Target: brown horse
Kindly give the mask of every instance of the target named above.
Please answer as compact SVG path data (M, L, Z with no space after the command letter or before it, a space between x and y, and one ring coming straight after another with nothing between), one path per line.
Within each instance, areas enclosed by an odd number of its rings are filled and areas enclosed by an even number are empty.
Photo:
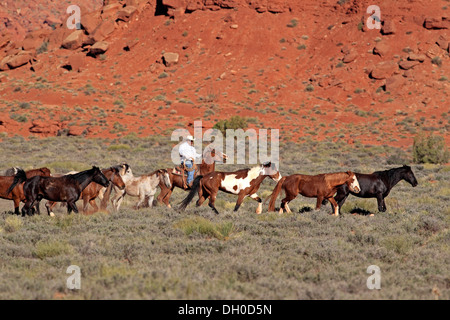
M94 182L91 182L82 192L79 199L83 199L83 214L93 214L99 210L95 200L99 195L104 186ZM112 167L101 170L105 177L115 186L121 190L125 189L125 184L122 179L120 174L120 170L116 167ZM46 204L47 210L50 216L54 216L53 209L57 202L48 201ZM93 207L93 211L89 212L88 207L88 203Z
M209 173L204 176L199 176L195 179L191 190L187 197L182 202L179 208L183 211L192 200L196 192L198 192L199 198L196 205L200 206L205 200L209 198L209 205L217 215L218 212L214 205L217 194L219 190L228 193L237 195L238 197L234 210L237 211L242 203L245 197L249 197L255 200L259 203L256 212L259 215L262 211L262 201L256 193L264 179L268 176L275 181L281 180L281 175L275 165L268 161L262 165L251 168L239 170L234 172L213 172Z
M270 197L269 211L275 211L275 202L282 188L286 192L286 197L281 202L279 213L281 214L285 210L291 212L288 203L294 199L300 194L306 197L316 197L317 199L316 210L320 209L323 200L327 199L332 205L335 211L331 214L339 215L338 205L337 204L333 197L340 185L344 184L348 185L349 189L356 193L360 192L360 187L357 179L354 173L350 171L344 172L330 173L315 175L308 175L296 174L284 177L278 182Z
M195 174L194 178L199 175L203 176L211 172L215 172L215 162L225 162L228 157L227 155L221 152L210 148L205 150L203 154L202 162L199 166L199 170ZM173 173L173 169L170 168L166 170L169 174L171 184L171 188L167 188L164 183L161 182L159 185L161 191L157 198L157 201L164 204L170 208L171 206L169 202L172 193L175 187L177 187L186 191L190 188L186 188L181 175Z
M22 216L35 214L30 210L35 204L39 215L39 202L43 199L60 202L67 202L67 207L69 215L73 211L78 213L76 202L79 198L82 191L92 182L98 183L105 187L109 186L109 181L103 174L99 168L94 166L91 170L86 170L76 174L71 174L60 177L51 177L35 176L28 180L23 170L19 170L15 176L13 182L7 192L12 191L18 183L24 182L23 189L26 200L22 210Z
M18 171L20 169L13 168L12 176L0 176L0 198L9 200L13 200L14 204L14 210L15 214L19 215L20 213L19 209L19 205L21 201L25 202L25 196L23 190L23 182L14 187L10 193L6 193L8 189L13 182L14 176ZM45 167L41 168L35 169L25 172L27 178L29 179L37 175L44 176L51 176L51 173L49 169Z

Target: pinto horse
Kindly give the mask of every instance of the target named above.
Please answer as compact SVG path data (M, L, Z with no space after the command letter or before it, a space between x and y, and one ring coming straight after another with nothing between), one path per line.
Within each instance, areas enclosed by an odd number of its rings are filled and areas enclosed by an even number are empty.
M199 166L199 171L196 172L196 176L203 176L211 172L215 171L215 162L225 162L228 157L227 155L221 152L210 148L206 148L203 154L202 162ZM173 169L169 168L167 170L169 174L171 184L171 188L167 188L164 183L161 182L159 185L161 191L157 198L158 202L164 203L167 207L171 208L169 201L172 193L175 187L177 187L186 191L190 189L185 187L183 181L183 176L173 173Z
M13 174L10 176L4 176L0 177L0 198L9 200L13 200L14 204L14 210L15 214L20 215L19 206L20 202L25 200L25 196L23 190L23 185L22 183L14 187L11 191L7 191L9 187L13 183L14 179L14 175L21 169L17 168L8 169L6 173L9 174ZM35 169L25 172L26 178L31 178L37 175L44 176L51 176L50 170L44 166L43 168Z
M337 204L333 197L338 187L343 184L347 185L349 189L356 193L360 192L360 187L355 174L350 171L345 172L330 173L315 175L308 175L296 174L284 177L277 184L270 197L269 211L275 211L275 202L282 188L286 192L286 197L281 202L279 213L281 214L285 210L291 212L288 203L294 199L300 194L306 197L316 197L317 199L316 210L320 209L323 200L328 199L332 205L334 210L333 215L339 215L338 205Z
M94 166L93 168L76 174L71 174L60 177L50 177L36 176L27 180L24 170L19 170L14 179L13 183L7 191L11 190L19 183L25 181L23 188L26 200L22 212L22 217L26 214L31 215L31 207L37 203L38 214L40 213L39 208L39 202L43 199L60 202L67 202L68 215L73 211L78 213L78 209L76 203L82 192L92 181L106 187L109 185L109 181L103 174L99 168Z
M93 214L99 210L95 200L99 195L104 186L94 182L92 182L81 192L80 198L83 199L83 214L89 214L87 213ZM126 187L120 175L120 169L116 167L111 167L109 168L100 170L111 183L113 185L122 190ZM48 201L46 204L47 210L50 216L54 216L52 210L56 204L56 202ZM93 208L94 211L88 212L88 207L89 203Z
M199 198L196 204L199 207L205 200L209 198L209 205L217 215L219 213L214 205L217 194L219 190L228 193L233 194L238 196L234 211L238 210L245 197L250 197L259 203L255 213L260 214L262 211L262 200L256 193L264 179L268 176L275 181L281 180L281 175L275 165L270 162L267 162L260 166L240 170L233 172L213 172L209 173L204 176L198 176L194 181L192 188L188 195L181 203L179 207L183 211L191 201L198 191Z
M135 207L136 209L140 208L146 199L149 207L152 207L154 195L156 192L158 186L162 181L167 188L171 188L170 178L166 169L159 169L149 174L137 177L134 176L130 168L128 168L127 172L122 178L125 183L125 190L116 190L116 194L111 200L115 211L118 212L119 209L125 195L127 194L135 197L139 197L139 200Z
M412 187L416 187L418 183L414 174L409 166L405 165L404 166L383 171L377 171L371 174L367 174L355 173L360 185L361 190L358 194L349 189L345 184L338 187L336 196L333 198L338 204L340 209L347 198L349 194L362 198L377 198L378 208L380 212L386 212L386 205L384 200L389 194L393 187L402 180L404 180L409 183Z

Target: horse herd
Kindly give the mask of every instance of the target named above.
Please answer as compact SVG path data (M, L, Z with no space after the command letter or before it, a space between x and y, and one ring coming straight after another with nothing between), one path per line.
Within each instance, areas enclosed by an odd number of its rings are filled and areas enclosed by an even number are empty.
M283 177L274 163L268 162L254 167L231 172L215 171L215 162L226 162L227 155L213 149L206 149L203 154L202 162L196 170L192 186L188 187L185 183L185 178L174 168L159 169L149 174L136 177L128 164L121 164L101 170L96 167L80 172L71 172L65 175L52 175L48 168L33 169L26 172L18 167L6 172L4 176L0 176L0 198L13 200L15 213L20 214L19 207L20 201L25 203L21 210L23 216L40 213L39 204L42 199L48 200L45 205L49 216L54 216L53 209L57 202L66 203L68 213L78 212L76 201L83 199L83 213L90 214L99 210L96 198L101 200L100 209L105 210L112 193L115 193L111 200L114 211L118 211L125 195L134 196L140 198L134 207L138 209L144 206L153 207L155 194L159 186L161 191L156 200L170 208L170 198L175 186L190 193L180 204L177 209L183 212L197 193L198 197L196 205L200 206L209 198L209 205L214 212L218 214L215 204L218 191L236 195L237 199L234 211L238 210L245 198L249 197L258 202L257 215L262 212L263 201L257 194L261 184L265 178L269 177L277 183L272 193L266 200L270 199L268 211L275 211L276 199L283 189L286 195L281 201L279 213L290 212L289 203L299 194L317 199L316 209L320 209L321 205L330 202L334 215L339 216L341 208L349 194L365 198L377 198L378 210L382 212L387 211L384 199L399 181L404 180L415 187L418 183L410 167L405 165L401 167L369 174L354 173L350 171L312 175L295 174ZM89 204L93 209L89 211Z

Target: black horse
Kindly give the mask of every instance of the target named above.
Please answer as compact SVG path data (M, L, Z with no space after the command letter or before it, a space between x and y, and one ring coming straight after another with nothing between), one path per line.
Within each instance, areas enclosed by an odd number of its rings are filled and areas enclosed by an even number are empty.
M26 214L31 215L32 213L31 209L37 200L37 210L39 215L39 202L44 199L56 202L67 202L68 214L73 211L78 213L78 209L75 203L79 198L81 193L91 182L95 182L105 187L109 186L109 180L103 174L99 168L94 166L94 168L71 175L71 174L60 177L50 177L36 176L27 180L24 170L19 170L16 175L12 184L8 190L12 190L16 184L25 181L23 188L26 200L22 212L22 217Z
M378 205L378 209L381 213L386 211L386 205L384 200L389 194L391 190L396 184L402 180L406 181L414 187L419 185L412 171L410 166L404 165L403 167L395 168L383 171L377 171L371 174L367 174L355 173L359 183L361 191L358 193L351 192L346 184L339 186L336 196L334 198L339 207L339 212L349 194L362 198L377 198ZM325 200L321 203L326 204L327 200Z

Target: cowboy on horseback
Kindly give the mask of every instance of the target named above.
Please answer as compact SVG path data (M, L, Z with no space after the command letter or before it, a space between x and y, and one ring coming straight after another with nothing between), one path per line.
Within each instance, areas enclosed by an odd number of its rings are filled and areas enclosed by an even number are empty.
M195 170L194 165L195 158L202 157L202 155L197 153L193 145L195 140L193 136L189 135L186 139L186 141L179 146L179 153L181 161L181 166L186 168L187 174L187 186L191 186L194 179Z

